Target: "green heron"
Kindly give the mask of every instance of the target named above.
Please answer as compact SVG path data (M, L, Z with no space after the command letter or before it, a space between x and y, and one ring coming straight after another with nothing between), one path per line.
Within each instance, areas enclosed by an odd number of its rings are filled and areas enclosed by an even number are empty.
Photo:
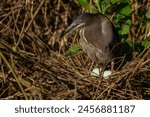
M62 33L61 37L72 30L77 29L81 30L80 31L80 44L84 52L86 52L89 58L93 61L100 64L104 65L111 61L111 60L114 56L114 51L118 52L115 50L115 46L118 42L117 34L114 26L112 22L104 15L100 13L96 14L87 13L83 13L73 21L71 25L66 29L64 33Z

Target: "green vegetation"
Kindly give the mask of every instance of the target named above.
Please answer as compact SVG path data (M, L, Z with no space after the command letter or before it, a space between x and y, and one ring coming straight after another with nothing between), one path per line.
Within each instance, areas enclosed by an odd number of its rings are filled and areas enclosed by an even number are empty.
M65 52L65 56L71 55L75 54L81 50L80 46L78 45L80 44L71 44L70 48Z

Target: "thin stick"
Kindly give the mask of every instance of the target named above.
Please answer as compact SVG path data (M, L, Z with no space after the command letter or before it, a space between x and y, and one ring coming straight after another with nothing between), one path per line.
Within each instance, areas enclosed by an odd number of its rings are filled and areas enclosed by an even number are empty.
M39 11L43 4L44 4L45 0L42 0L42 1L37 9L29 23L24 31L25 32L21 34L21 35L18 42L17 41L16 48L18 46L21 40L24 36L24 33L26 33L29 29L32 23Z

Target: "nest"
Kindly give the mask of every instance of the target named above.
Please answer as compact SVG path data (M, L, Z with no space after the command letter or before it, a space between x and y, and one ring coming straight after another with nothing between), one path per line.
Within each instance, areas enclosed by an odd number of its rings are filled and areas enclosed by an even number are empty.
M7 0L4 2L0 2L1 6L1 22L0 26L1 30L0 37L1 37L0 44L0 63L1 67L0 76L0 98L3 99L59 99L77 99L75 100L84 99L91 99L95 100L110 99L150 99L150 56L149 58L150 50L146 49L142 52L133 57L131 61L126 61L120 68L115 70L111 76L107 80L101 77L95 77L91 76L91 70L97 66L97 64L93 64L86 54L81 51L76 54L68 56L65 56L64 53L59 51L59 46L56 46L60 44L59 37L63 29L64 25L62 25L58 28L60 22L62 22L65 16L69 18L72 14L68 14L68 9L71 8L78 7L71 3L69 5L63 1L55 1L48 3L48 1L42 0L42 2L36 4L31 0L31 2L27 3L24 1L15 1ZM48 14L45 10L50 3L51 7L47 9L52 11ZM48 21L45 16L51 17L51 21ZM33 3L38 6L33 7L31 3ZM44 23L42 22L41 18L44 18ZM57 19L57 22L51 23L55 20ZM78 14L75 11L74 9L73 13ZM11 5L11 9L7 8ZM57 12L57 16L53 14ZM64 10L64 13L59 12ZM44 24L44 29L42 28ZM50 28L47 26L50 25ZM66 23L67 26L67 20Z
M68 57L69 56L59 55L52 51L50 52L53 53L53 56L46 58L34 56L28 56L27 58L23 59L17 56L14 57L15 61L13 68L14 71L17 75L17 77L23 88L28 99L148 99L150 95L149 89L150 83L150 63L149 65L150 59L146 59L149 51L144 54L142 58L138 57L139 58L129 62L124 65L121 70L115 71L113 73L108 80L101 77L94 77L90 76L90 72L91 68L94 69L95 65L92 66L92 62L88 59L86 55L82 53ZM24 95L19 87L18 83L10 71L6 72L4 69L3 75L3 79L1 79L1 91L2 89L1 95L3 99L24 99ZM5 67L3 64L2 68Z

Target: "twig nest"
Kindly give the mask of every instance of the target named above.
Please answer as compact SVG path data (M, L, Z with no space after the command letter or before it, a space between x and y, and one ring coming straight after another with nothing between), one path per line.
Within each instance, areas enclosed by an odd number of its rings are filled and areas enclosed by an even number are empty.
M91 76L97 76L97 77L101 75L103 75L101 76L105 79L108 79L109 77L112 73L110 70L106 70L102 72L102 69L100 68L94 68L91 73Z

